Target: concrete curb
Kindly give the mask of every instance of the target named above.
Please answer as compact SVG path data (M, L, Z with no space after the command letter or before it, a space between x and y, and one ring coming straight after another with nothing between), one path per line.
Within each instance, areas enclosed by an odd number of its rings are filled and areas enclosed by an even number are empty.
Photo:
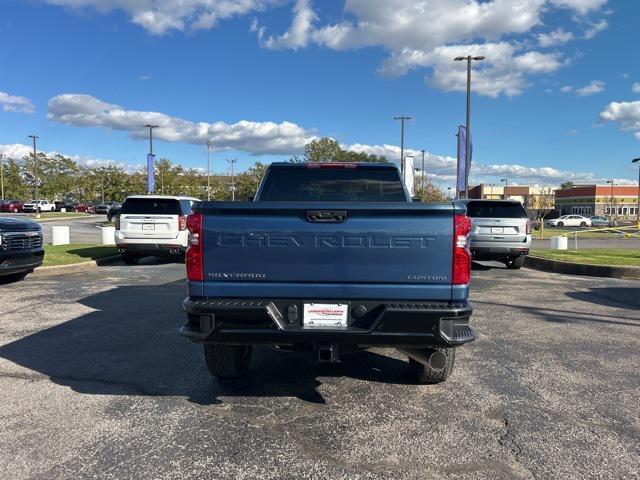
M105 257L94 260L71 264L57 266L37 267L30 276L38 276L36 277L78 273L93 270L100 266L116 262L121 259L121 255L114 255Z
M43 218L37 219L34 217L26 217L28 219L36 222L37 223L47 223L57 221L66 221L78 219L97 218L101 215L91 214L87 215L82 215L65 217L47 218Z
M524 266L532 269L549 272L562 274L588 276L603 277L640 280L640 267L632 266L620 266L604 265L582 264L553 260L529 255L526 258Z

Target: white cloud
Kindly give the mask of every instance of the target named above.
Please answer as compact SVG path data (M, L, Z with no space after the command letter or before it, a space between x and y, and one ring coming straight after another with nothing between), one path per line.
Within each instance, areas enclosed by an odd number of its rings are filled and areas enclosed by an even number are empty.
M632 85L632 91L635 93L640 93L640 82L637 82Z
M558 45L562 45L572 40L573 38L573 33L565 31L562 27L558 29L548 33L542 33L537 35L537 38L539 46L545 48Z
M564 93L568 93L572 91L573 91L573 87L568 85L566 85L562 87L561 86L560 91Z
M115 10L122 10L129 16L132 22L142 27L150 33L156 35L161 35L173 30L182 31L198 29L209 29L215 27L219 21L260 11L272 6L283 3L283 0L184 0L178 1L168 0L45 0L50 4L78 9L92 8L101 13L105 13Z
M551 3L559 7L562 7L570 9L581 15L585 15L591 12L599 9L607 3L607 0L551 0Z
M313 138L312 133L291 122L255 122L243 120L233 124L222 122L209 123L189 121L157 112L128 110L118 105L110 104L92 96L80 94L63 94L49 99L48 110L48 119L63 123L85 127L100 127L128 132L133 138L145 138L148 133L145 124L159 125L154 131L154 137L169 142L183 142L197 144L204 144L208 138L212 141L215 149L244 151L255 155L270 154L288 154L302 151L305 143Z
M610 102L599 114L599 120L617 123L621 131L629 131L633 132L636 138L640 141L640 101L636 101L632 102Z
M603 31L608 28L608 22L602 18L601 20L595 23L591 23L589 28L585 31L584 36L586 39L590 39L594 37L599 33Z
M138 75L138 80L143 81L151 80L154 77L150 74L144 74L139 76Z
M580 96L589 96L598 93L602 92L604 90L605 82L598 80L593 80L587 85L581 88L576 89L576 93Z
M263 42L264 46L271 49L282 48L290 48L295 49L307 46L309 41L309 37L313 29L313 23L317 18L310 5L310 0L297 0L294 10L294 17L290 28L283 34L277 37L271 36ZM252 29L256 30L256 25L252 25ZM262 35L264 34L264 29Z
M0 91L0 105L4 111L10 112L29 113L34 113L35 109L34 105L27 97L11 95Z
M578 131L577 129L570 129L566 131L565 130L564 135L571 136L575 135L579 132Z
M606 179L589 172L579 172L560 170L553 167L528 167L516 164L485 164L475 162L472 168L472 175L477 182L494 180L506 177L521 184L559 185L562 181L573 181L577 183L603 183ZM453 157L437 155L425 151L425 174L435 182L445 186L446 182L450 185L455 184L457 160ZM400 155L400 148L393 145L377 145L351 144L342 147L354 151L386 156L390 160L398 162ZM405 147L405 155L414 155L414 166L421 169L421 151ZM619 179L615 182L623 184L632 182L626 179Z

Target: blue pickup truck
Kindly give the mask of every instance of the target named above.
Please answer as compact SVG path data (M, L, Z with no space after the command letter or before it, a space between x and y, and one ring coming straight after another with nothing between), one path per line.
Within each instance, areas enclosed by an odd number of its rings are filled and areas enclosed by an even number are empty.
M218 378L232 378L247 372L254 345L270 345L281 349L308 350L325 362L338 361L342 353L369 347L394 347L407 355L414 380L421 383L443 382L452 372L456 347L476 339L468 323L473 309L467 300L472 260L466 242L471 227L463 206L452 204L425 204L412 201L394 164L305 163L274 163L269 166L253 202L197 202L187 221L190 237L186 258L188 297L183 301L187 317L180 334L203 345L207 367Z

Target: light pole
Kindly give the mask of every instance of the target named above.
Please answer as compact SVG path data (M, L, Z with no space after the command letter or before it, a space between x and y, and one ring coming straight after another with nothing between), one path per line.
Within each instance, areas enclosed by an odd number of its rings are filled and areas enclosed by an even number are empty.
M451 193L452 187L447 187L448 189L448 197L451 201Z
M411 120L412 118L413 117L405 116L397 116L393 118L395 119L393 120L400 120L401 122L401 146L400 144L401 149L400 160L401 172L403 180L404 180L404 126L405 120Z
M504 182L505 184L503 195L503 199L507 199L508 180L507 178L506 178L502 179L501 178L501 182Z
M235 186L234 169L234 165L237 161L237 159L227 159L227 160L231 165L231 180L232 186L231 184L232 196L232 201L235 202Z
M637 201L637 221L639 228L640 226L640 157L632 160L632 164L637 164L638 168L638 182Z
M40 205L38 201L38 183L37 160L36 139L39 138L37 135L33 134L28 136L33 139L33 144L34 166L35 187L35 191L36 213L36 218L40 218Z
M425 173L424 169L425 153L425 149L423 149L421 150L422 158L421 168L422 182L421 181L422 188L423 193L425 189Z
M210 189L210 153L212 144L213 143L209 140L206 141L207 151L207 200L209 201L211 200Z
M4 192L4 187L3 166L3 159L7 156L3 154L0 154L0 178L1 194L1 198L4 202L5 199Z
M152 133L154 128L158 128L160 126L151 124L146 124L145 127L149 129L149 155L153 156L153 147L152 140L153 136ZM147 178L149 178L149 163L147 160ZM152 165L153 168L155 165L155 160ZM150 190L147 194L151 194Z
M471 95L471 65L472 61L481 61L486 58L483 56L473 56L469 55L467 56L460 56L455 58L454 61L467 61L467 82L466 91L467 95L466 100L466 125L465 129L466 133L465 138L465 198L468 198L468 192L469 188L468 184L470 164L470 142L471 130L470 123Z
M614 200L614 180L607 180L606 183L611 185L610 196L610 207L609 211L610 215L610 221L612 220L615 213Z

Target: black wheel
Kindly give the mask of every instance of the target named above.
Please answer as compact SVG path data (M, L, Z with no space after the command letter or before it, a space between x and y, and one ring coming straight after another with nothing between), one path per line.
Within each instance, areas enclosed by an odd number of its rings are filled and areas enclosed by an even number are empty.
M211 373L220 379L233 379L244 375L248 370L252 354L252 346L248 345L233 345L211 344L204 344L204 354L207 367Z
M437 349L425 348L424 352L427 358L430 358L430 367L409 357L409 365L411 376L417 383L426 384L434 384L444 382L450 376L453 371L455 360L455 349L451 348Z
M515 257L511 257L505 262L508 269L520 269L524 265L525 257L524 255L522 255Z
M586 222L581 222L580 225L580 227L585 227L587 226Z
M23 272L20 272L12 274L1 276L0 277L0 282L3 283L9 283L16 282L24 280L24 278L32 271L27 271Z
M559 227L564 227L564 222L558 222L557 225Z
M134 265L138 263L140 258L138 255L127 253L122 253L121 256L124 263L128 265Z

